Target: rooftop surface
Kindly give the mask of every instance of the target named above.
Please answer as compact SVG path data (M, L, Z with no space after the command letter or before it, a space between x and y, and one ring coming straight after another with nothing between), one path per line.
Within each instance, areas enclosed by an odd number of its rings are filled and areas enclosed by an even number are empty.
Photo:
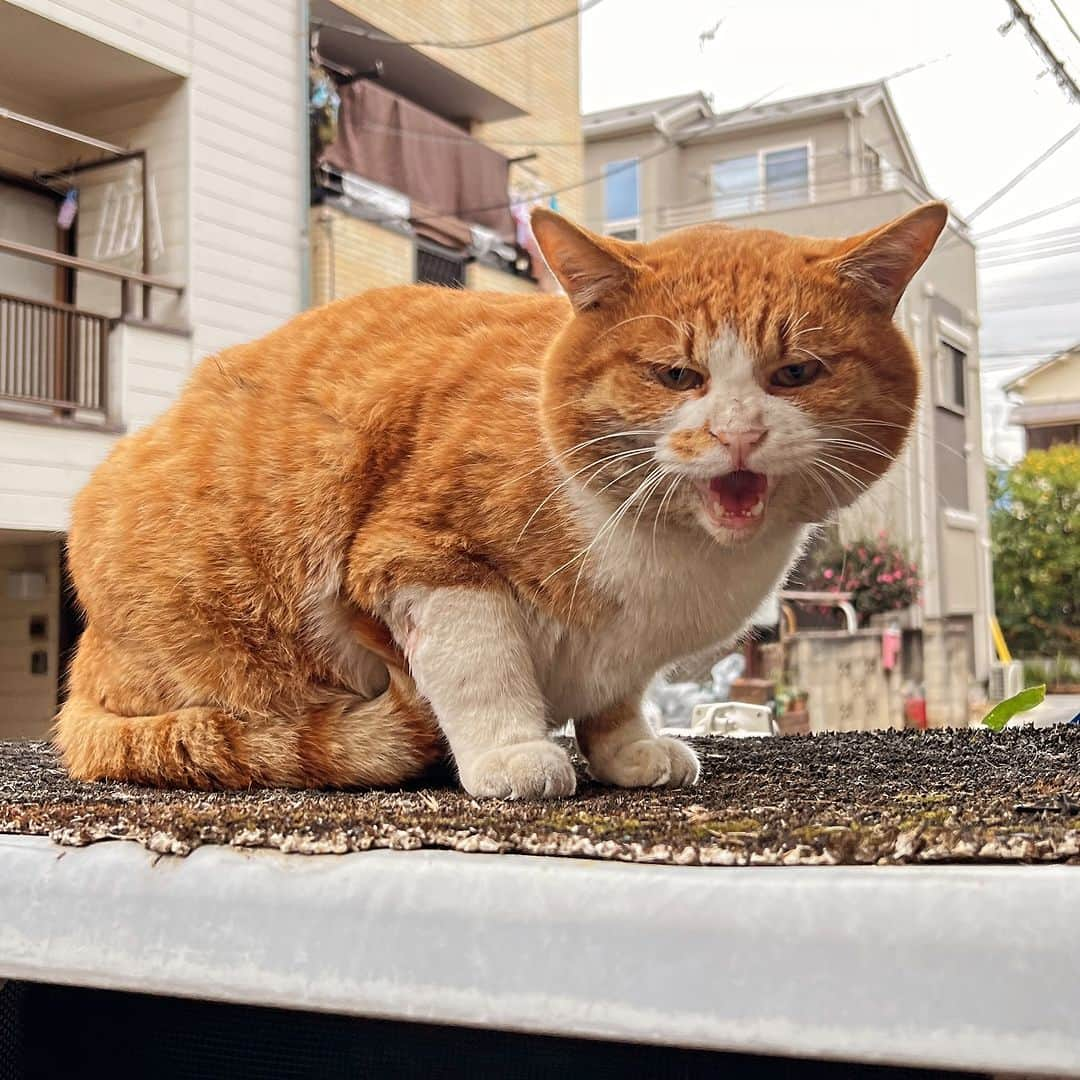
M1023 1075L1080 1076L1080 935L1080 868L1001 862L1075 861L1080 810L1080 729L1059 727L1040 730L864 734L752 740L703 739L704 783L687 792L609 792L585 781L578 797L558 803L513 805L470 800L444 778L398 794L262 792L202 795L70 783L44 744L0 744L0 830L42 834L0 836L0 977L437 1023L741 1052ZM976 865L779 867L635 865L618 860L673 862L980 862ZM346 852L304 859L281 851ZM356 850L377 846L460 850ZM526 857L526 851L593 858ZM125 836L141 842L90 843Z
M579 761L579 794L563 801L516 803L471 799L445 775L400 791L327 792L265 791L203 793L147 789L125 784L72 782L46 743L0 743L0 832L45 835L65 845L82 845L105 839L133 839L156 852L182 855L208 843L312 854L391 849L445 848L468 852L571 856L683 865L940 863L945 862L1080 862L1080 727L1038 729L855 733L742 740L715 737L692 740L703 762L702 782L692 789L628 791L605 788L588 779Z

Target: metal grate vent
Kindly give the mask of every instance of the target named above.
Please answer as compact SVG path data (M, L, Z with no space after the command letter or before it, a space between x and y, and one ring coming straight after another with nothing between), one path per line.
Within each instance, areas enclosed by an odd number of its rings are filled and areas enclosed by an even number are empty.
M452 256L434 248L418 244L416 252L416 272L415 279L417 283L440 285L455 288L465 288L465 262L463 258Z

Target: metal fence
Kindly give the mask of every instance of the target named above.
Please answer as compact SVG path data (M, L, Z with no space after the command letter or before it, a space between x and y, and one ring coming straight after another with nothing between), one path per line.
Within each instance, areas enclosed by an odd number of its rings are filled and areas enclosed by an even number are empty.
M82 311L69 305L39 301L0 293L0 399L51 407L62 414L81 409L105 415L107 404L109 317Z

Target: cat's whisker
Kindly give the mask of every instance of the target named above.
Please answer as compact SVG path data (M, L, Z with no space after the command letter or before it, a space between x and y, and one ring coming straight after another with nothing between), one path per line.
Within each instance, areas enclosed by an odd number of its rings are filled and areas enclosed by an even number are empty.
M857 491L856 499L870 490L870 484L861 481L841 466L835 463L837 459L833 459L826 455L820 453L816 459L819 465L826 469L840 480L845 486L846 491L850 494Z
M649 479L648 485L641 495L641 510L648 506L648 501L655 489L668 473L664 466L659 466L655 474L649 474L656 479ZM607 539L604 548L600 554L600 566L606 560L612 541L615 536L618 523L629 509L629 505L625 505L621 512L615 519L607 530ZM576 593L577 584L584 569L586 560L583 560L575 580L574 592ZM573 594L571 602L573 604ZM599 539L599 533L596 539Z
M798 345L794 345L790 347L792 353L804 355L809 357L824 367L827 372L832 373L833 369L831 364L814 351Z
M612 513L600 527L589 544L549 574L539 583L541 588L550 580L582 558L582 568L592 549L619 516L627 509L650 482L657 473L650 473L634 491ZM579 578L576 578L570 608L572 613L574 597ZM662 474L665 470L663 466L657 466L657 472Z
M808 475L813 479L825 496L828 504L831 504L832 510L829 512L838 516L842 509L835 495L824 478L820 475L818 463L811 461L808 466Z
M599 442L617 438L627 438L641 436L646 437L651 436L655 437L664 434L663 430L655 429L641 429L615 432L589 439L568 448L546 459L539 465L525 473L509 478L507 482L516 483L550 466L556 466L559 460Z
M566 477L545 497L529 516L514 542L515 547L519 544L527 529L546 504L582 473L591 469L595 470L586 480L583 486L587 486L597 474L605 469L611 464L624 459L646 453L654 453L654 447L650 446L642 448L620 451L602 458L597 462L591 462L580 468Z
M907 493L893 478L887 475L880 475L865 466L861 465L846 458L833 456L819 453L819 458L828 457L832 460L843 462L843 464L867 473L870 478L863 487L863 492L868 491L878 484L883 484L889 487L902 499L907 499ZM935 491L935 497L941 506L948 507L949 504L942 493Z
M602 340L606 336L621 327L634 322L646 319L658 319L672 326L679 334L685 334L685 327L681 328L672 318L656 313L648 313L627 318L613 325L603 332L598 340Z
M857 425L889 427L905 431L909 429L910 425L881 420L867 418L853 421ZM941 439L931 438L935 446L965 461L967 460L966 455L945 443ZM849 425L844 425L830 422L829 426L841 430L855 430Z
M871 454L884 459L892 463L896 460L894 455L876 446L857 440L832 437L811 439L813 443L857 450L859 452Z
M617 483L622 480L627 476L642 469L655 464L655 460L649 460L634 466L621 472L615 477L598 490L596 494L601 494Z
M612 519L627 501L634 499L654 474L650 473L638 488L608 517L594 536L592 541L573 556L549 574L539 583L541 587L558 574L570 566L580 558L587 555L592 546L610 523ZM663 469L659 465L657 469Z
M790 323L790 316L785 316L783 323L787 334L791 335L795 335L799 327L804 320L809 317L810 312L806 310L792 323Z
M664 509L666 503L684 478L681 474L676 474L673 481L669 486L660 500L654 519L654 523L652 531L652 542L651 546L653 558L658 558L656 550L657 532L661 513Z
M642 500L634 519L627 542L628 547L632 544L633 538L636 534L636 530L643 514L648 505L648 502L653 490L663 481L664 474L660 474L657 479L653 489L646 493ZM650 565L655 561L655 557L650 556Z

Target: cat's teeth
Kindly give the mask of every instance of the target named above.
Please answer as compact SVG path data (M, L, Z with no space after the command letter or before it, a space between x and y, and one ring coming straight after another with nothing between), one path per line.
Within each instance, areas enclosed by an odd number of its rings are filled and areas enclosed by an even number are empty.
M749 516L758 517L762 515L764 511L764 501L759 500L748 510Z

